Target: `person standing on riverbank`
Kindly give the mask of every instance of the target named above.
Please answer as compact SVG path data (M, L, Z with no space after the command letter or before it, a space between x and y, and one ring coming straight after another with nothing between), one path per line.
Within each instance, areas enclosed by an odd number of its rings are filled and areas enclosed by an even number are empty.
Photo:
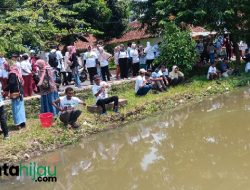
M71 62L71 66L70 67L72 71L73 76L75 81L75 85L77 88L81 88L81 84L79 72L78 67L79 69L79 64L76 52L76 50L75 46L68 46L69 56L69 61Z
M131 47L130 54L132 58L132 68L133 72L132 73L133 77L137 76L139 73L140 66L140 62L139 55L137 47L135 43L133 43Z
M114 62L116 66L116 80L119 80L120 78L120 72L119 61L119 57L120 47L118 46L117 45L114 49Z
M119 56L118 59L120 70L121 79L127 79L128 77L129 68L128 63L128 53L125 49L125 47L122 43L120 46Z
M65 89L65 94L67 95L56 100L52 103L54 107L55 107L60 111L59 114L60 115L59 117L61 121L62 122L63 122L66 127L68 124L71 125L72 128L76 128L80 127L76 124L78 118L81 114L82 112L76 108L80 104L85 105L85 103L78 98L73 96L74 95L74 91L73 88L69 87Z
M155 58L154 49L151 45L150 42L147 42L147 45L145 49L144 50L144 51L146 55L146 60L147 70L152 69L154 60Z
M32 70L32 66L29 60L29 55L27 54L23 54L22 57L22 62L21 60L20 64L22 75L24 82L24 97L32 96L33 92L33 86L32 88L33 81Z
M89 74L90 84L92 85L94 84L93 81L94 76L97 74L97 69L96 64L98 59L98 55L93 51L91 46L89 46L88 49L88 51L84 53L84 67L86 66L87 69Z
M56 84L54 81L54 76L53 68L47 63L44 60L40 59L36 61L36 63L39 69L39 76L40 80L38 84L39 89L40 87L41 99L41 113L45 113L49 112L53 113L54 116L56 116L58 112L57 111L55 107L53 107L52 102L53 102L60 97L59 96L57 90Z
M20 129L20 128L24 128L26 125L26 118L24 100L23 95L24 97L23 90L24 80L23 80L21 72L20 72L18 67L16 65L12 65L14 66L11 66L8 78L7 87L3 90L9 93L9 96L11 100L12 111L13 115L14 124Z
M118 113L118 107L119 101L118 96L116 96L108 97L108 93L107 91L110 86L109 84L104 81L101 81L100 77L97 75L95 75L94 78L95 85L92 87L92 91L94 96L96 99L96 105L101 107L102 109L102 113L100 114L106 114L106 109L105 105L110 103L114 102L114 104L113 111L117 113Z
M112 56L112 55L106 52L103 48L104 47L99 47L99 51L98 60L100 64L101 70L101 74L103 82L104 81L110 81L110 77L109 64L109 60Z
M5 111L4 106L4 102L2 94L3 93L2 89L2 85L0 80L0 123L3 134L4 135L4 139L8 139L9 137L7 124L6 119Z
M0 81L2 84L2 89L5 89L7 85L8 75L9 66L5 58L3 53L1 51L0 54Z

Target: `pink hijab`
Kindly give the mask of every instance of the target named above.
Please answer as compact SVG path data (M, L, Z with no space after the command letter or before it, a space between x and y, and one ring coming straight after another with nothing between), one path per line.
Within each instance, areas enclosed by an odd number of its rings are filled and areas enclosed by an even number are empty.
M19 69L16 65L14 65L10 67L10 71L9 74L15 74L18 78L22 86L23 84L24 86L24 81L22 77L22 75Z

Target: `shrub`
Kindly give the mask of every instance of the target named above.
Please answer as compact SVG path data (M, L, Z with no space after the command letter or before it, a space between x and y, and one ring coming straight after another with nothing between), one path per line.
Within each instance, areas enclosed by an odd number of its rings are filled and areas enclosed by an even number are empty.
M178 66L184 73L191 71L194 64L196 63L197 59L197 54L195 50L195 41L193 40L192 39L189 31L183 31L179 28L175 24L171 22L172 23L166 23L165 25L165 29L163 33L163 39L160 48L161 55L160 56L156 61L157 64L167 64L167 67L171 70L172 66L174 65L178 65Z

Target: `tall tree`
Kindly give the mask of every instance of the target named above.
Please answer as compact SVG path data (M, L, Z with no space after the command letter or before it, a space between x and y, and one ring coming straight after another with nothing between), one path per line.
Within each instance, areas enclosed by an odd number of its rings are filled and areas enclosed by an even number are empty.
M70 33L74 33L79 31L79 26L83 23L78 20L71 20L71 29L64 28L59 26L69 22L68 18L75 13L59 5L61 0L27 0L16 8L7 10L0 21L0 30L1 44L5 50L10 51L25 51L24 45L33 46L46 47L47 42L55 42L61 39L59 38L66 35Z

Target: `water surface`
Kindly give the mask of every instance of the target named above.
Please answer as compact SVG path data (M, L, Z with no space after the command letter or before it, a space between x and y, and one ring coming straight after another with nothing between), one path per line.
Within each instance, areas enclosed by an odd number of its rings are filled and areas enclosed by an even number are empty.
M78 145L68 147L46 155L33 161L46 165L57 166L58 174L58 183L50 184L45 183L41 184L33 182L27 177L14 179L11 181L1 181L0 190L27 190L31 189L42 190L156 190L246 190L250 189L250 89L242 89L238 91L217 98L208 100L198 104L188 106L170 113L166 112L157 114L119 129L91 136L82 140Z

